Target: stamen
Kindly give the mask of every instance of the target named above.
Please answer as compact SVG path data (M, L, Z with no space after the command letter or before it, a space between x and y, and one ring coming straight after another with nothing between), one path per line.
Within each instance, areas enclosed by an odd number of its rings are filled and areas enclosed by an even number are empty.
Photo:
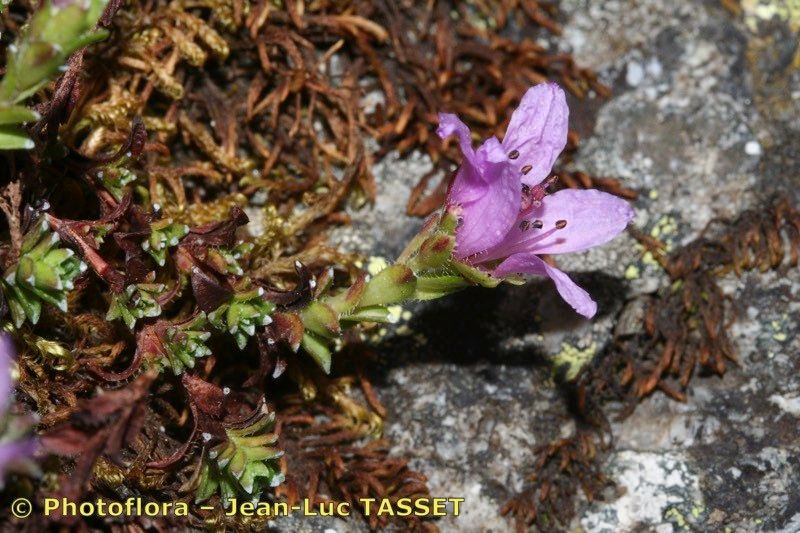
M532 165L526 165L522 167L521 171L523 175L527 175L532 169Z
M518 252L527 251L534 249L533 245L547 239L557 233L560 228L554 227L542 232L528 233L525 237L521 237L515 242L505 245L497 246L487 253L486 257L482 257L474 262L478 263L491 261L512 255ZM542 220L534 220L531 227L538 228L544 225Z
M530 221L526 220L522 220L519 225L519 229L522 231L527 231L530 227Z
M557 220L555 224L556 229L562 229L566 227L567 225L567 221L565 220Z
M516 160L519 156L520 154L518 150L512 150L508 155L509 159L514 160Z

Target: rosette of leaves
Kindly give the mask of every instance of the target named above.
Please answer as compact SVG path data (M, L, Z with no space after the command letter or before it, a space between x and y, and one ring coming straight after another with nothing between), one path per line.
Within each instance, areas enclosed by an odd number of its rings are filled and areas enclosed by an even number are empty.
M163 367L169 367L175 375L179 375L187 368L194 368L196 360L211 354L211 349L205 344L212 334L204 329L208 323L205 313L201 312L184 323L171 324L166 326L159 337L160 343L159 353L161 357L159 364Z
M127 192L126 187L137 180L137 176L129 167L141 154L148 136L143 122L137 114L132 120L130 133L127 139L119 148L114 155L106 156L94 161L101 166L93 168L93 176L99 185L109 192L118 202L122 203Z
M242 276L245 272L238 262L254 248L254 244L245 242L241 242L230 248L209 248L207 254L206 262L218 272L231 275Z
M264 298L265 291L260 286L237 291L224 303L208 315L209 322L218 329L229 333L233 335L239 348L244 349L249 338L255 334L256 327L269 325L272 321L271 314L275 308L274 304Z
M21 245L19 261L5 272L2 282L5 295L15 325L18 329L27 318L32 324L37 324L41 314L42 302L54 305L63 311L67 312L67 292L73 288L75 278L88 268L71 249L59 247L60 239L58 234L51 231L46 217L41 217L25 236Z
M239 497L244 492L250 499L257 498L267 488L276 487L284 481L284 475L280 470L278 459L284 454L274 446L278 439L277 435L271 432L275 423L275 413L262 410L254 419L241 427L225 428L225 440L209 450L202 462L197 492L195 501L199 503L208 499L215 493L219 493L224 507L229 508L231 499ZM204 438L210 438L209 434L204 434Z
M102 39L108 34L105 30L94 28L106 5L108 0L75 0L55 2L48 1L34 13L30 21L14 44L10 45L6 57L5 74L0 84L0 149L32 149L35 143L19 128L21 124L39 119L39 114L20 104L57 75L69 56L77 49Z
M160 266L164 266L166 259L166 254L169 247L176 246L184 236L188 234L189 230L188 225L176 223L166 219L151 223L151 232L147 239L142 242L142 249L148 253Z
M158 283L141 283L128 285L125 290L112 296L111 304L106 316L107 320L121 319L132 331L138 319L155 317L161 315L161 307L158 298L165 291L165 285Z
M125 157L119 162L108 166L96 172L96 176L100 181L105 189L108 190L117 201L121 201L125 193L125 187L137 179L136 174L124 166L128 161L129 158Z

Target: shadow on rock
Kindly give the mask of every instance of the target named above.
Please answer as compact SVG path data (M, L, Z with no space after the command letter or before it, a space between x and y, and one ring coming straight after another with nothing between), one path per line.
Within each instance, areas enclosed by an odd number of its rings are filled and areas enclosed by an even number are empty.
M382 372L405 365L426 364L437 362L461 365L496 364L520 366L545 366L549 364L544 354L528 343L521 349L500 348L501 343L509 339L574 329L586 323L585 319L574 312L560 297L551 281L538 278L522 287L502 286L492 290L476 288L463 291L440 300L419 303L409 308L414 314L408 324L412 334L389 338L379 346ZM593 321L619 309L626 296L626 288L623 280L598 272L574 274L573 279L587 290L598 303L599 312Z

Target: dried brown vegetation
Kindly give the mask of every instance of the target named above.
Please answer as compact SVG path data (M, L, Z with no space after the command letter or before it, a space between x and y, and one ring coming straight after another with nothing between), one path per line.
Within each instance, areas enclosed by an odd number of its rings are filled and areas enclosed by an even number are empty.
M434 134L438 112L446 109L466 118L481 137L503 132L511 110L527 86L549 80L558 81L578 97L609 94L592 72L578 67L568 54L553 54L529 38L517 39L509 35L541 31L559 33L552 5L532 0L502 2L499 10L485 2L379 2L345 1L289 2L281 9L268 2L207 2L145 3L122 10L114 20L116 39L94 64L91 80L83 79L80 109L67 128L71 144L87 155L97 154L124 138L134 115L141 114L149 131L155 132L143 165L148 177L150 199L172 212L191 212L190 204L236 190L242 202L256 194L278 207L270 219L290 218L294 205L306 204L309 210L273 236L301 247L297 234L317 235L313 221L339 221L342 215L333 216L348 190L357 189L355 201L372 200L376 191L369 161L394 149L404 153L416 148L430 155L436 166L410 194L408 212L424 216L440 204L452 169L459 157L453 145L444 146ZM587 174L563 172L566 186L596 187L623 191L612 179L596 182ZM363 141L370 136L380 144L372 154ZM578 142L575 132L570 137L572 147Z
M651 250L669 275L671 284L652 296L647 303L643 326L643 334L633 339L615 339L616 346L607 357L606 362L613 361L612 367L619 371L615 380L624 390L632 403L657 389L680 401L685 401L685 391L693 375L698 372L722 375L729 364L736 362L736 355L728 332L735 318L731 303L719 286L719 278L731 272L738 276L747 271L761 271L787 269L797 266L800 247L800 213L787 197L776 197L759 207L745 211L734 220L716 220L695 240L667 255L663 245L649 237L636 233L641 242Z
M590 430L582 430L570 437L557 440L537 450L538 459L534 467L534 472L529 478L530 484L520 493L507 502L502 510L503 514L511 514L514 518L517 531L524 531L534 524L538 531L561 531L573 516L575 500L579 490L583 491L589 501L602 499L604 489L613 486L613 481L603 474L601 462L603 447L599 445L596 434Z
M281 444L287 451L287 483L277 491L291 503L307 497L312 502L341 501L348 502L353 509L361 509L360 498L387 498L394 502L401 498L425 497L429 495L425 476L410 469L407 460L389 456L390 443L384 439L372 440L381 433L382 420L379 414L383 409L375 398L369 407L353 400L346 392L351 380L346 378L328 383L311 405L301 394L284 397L280 416L283 424ZM418 517L408 517L404 528L413 531L438 531L435 525ZM372 513L368 519L370 528L386 527L390 518ZM370 384L362 378L360 384L362 392L369 396Z

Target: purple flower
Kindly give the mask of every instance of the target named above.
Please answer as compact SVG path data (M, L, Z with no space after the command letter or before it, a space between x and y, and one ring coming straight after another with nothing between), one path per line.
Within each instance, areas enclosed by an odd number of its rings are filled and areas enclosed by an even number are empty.
M36 441L26 436L30 426L29 422L22 418L15 417L8 412L13 400L13 380L10 372L14 361L15 347L10 335L0 331L0 489L4 486L5 474L10 471L23 472L33 474L37 472L38 468L30 459L36 449Z
M438 134L442 138L457 134L464 160L448 193L447 206L457 211L460 223L456 231L456 257L497 277L504 277L515 274L534 274L551 277L561 296L580 314L590 318L596 313L597 304L563 272L542 260L538 255L577 252L608 242L623 231L635 214L627 202L615 196L595 190L562 190L549 196L545 189L553 181L548 178L555 160L566 145L568 130L568 109L563 91L555 83L536 85L528 90L513 114L502 143L495 137L487 139L477 150L473 150L469 128L453 114L440 114Z

